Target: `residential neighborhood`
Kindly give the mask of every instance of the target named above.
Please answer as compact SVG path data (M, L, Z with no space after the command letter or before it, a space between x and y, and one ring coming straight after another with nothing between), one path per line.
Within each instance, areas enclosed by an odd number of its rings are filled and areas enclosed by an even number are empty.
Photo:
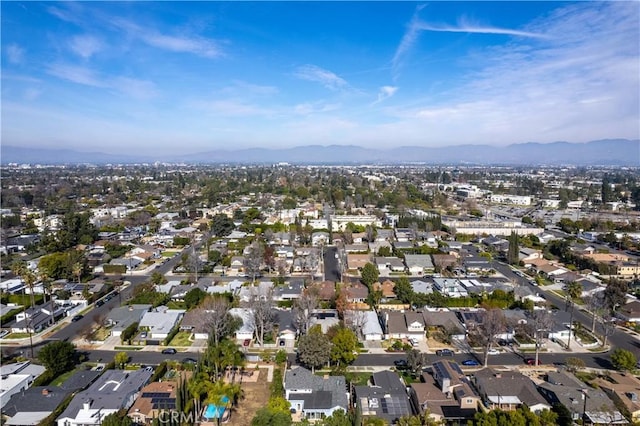
M427 180L423 170L375 168L224 167L216 171L189 167L122 167L108 176L84 169L14 167L3 180L1 309L2 317L2 413L5 424L21 425L180 424L351 424L487 424L490 418L533 425L632 424L638 421L640 311L638 270L640 262L640 216L629 195L639 187L625 185L614 171L592 170L588 185L560 170L531 170L527 178L544 182L545 193L512 194L516 171L449 168ZM63 182L74 182L74 197L54 207L38 197L41 187L27 182ZM546 200L566 195L560 182L573 181L572 198L590 191L590 203L579 209L548 207ZM595 198L592 180L598 178L603 190Z

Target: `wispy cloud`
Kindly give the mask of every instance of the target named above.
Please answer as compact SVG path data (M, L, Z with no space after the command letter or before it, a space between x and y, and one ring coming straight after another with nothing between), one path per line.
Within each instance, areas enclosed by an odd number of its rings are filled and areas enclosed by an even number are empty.
M223 51L218 43L212 40L196 35L191 35L181 34L173 35L165 34L155 29L143 27L127 20L121 19L115 19L111 22L118 27L124 30L132 37L140 40L146 44L153 47L174 52L185 53L189 53L204 57L211 58L219 57L223 55Z
M383 101L388 98L392 97L397 91L399 87L393 86L382 86L379 90L378 94L377 99L374 103L375 104L379 103Z
M335 111L341 108L341 104L337 103L311 102L306 102L294 106L294 113L302 115L307 115L323 113Z
M103 49L103 43L98 39L90 35L82 35L73 37L70 42L70 47L72 51L80 56L85 59L89 59L96 53Z
M51 75L78 84L98 88L114 90L119 93L128 97L142 100L154 98L158 95L158 90L153 82L120 76L115 77L111 76L102 75L90 68L61 63L51 64L46 71Z
M222 92L227 93L236 93L249 94L261 96L268 95L273 95L279 93L279 89L275 86L269 85L262 85L254 84L244 81L238 80L234 80L231 85L223 89Z
M79 2L67 1L68 2L60 3L55 6L51 6L46 9L52 15L63 21L75 24L80 26L84 25L84 21L81 16L81 12L82 8Z
M198 100L190 103L191 107L211 115L227 117L239 117L262 116L270 116L274 114L274 110L270 108L265 108L258 105L252 104L244 100L238 99L216 99L214 100Z
M348 87L347 81L330 71L314 65L309 64L298 67L293 74L298 78L305 80L319 83L331 90L339 90Z
M463 16L456 25L441 25L431 24L420 19L419 13L425 6L420 4L417 8L409 23L401 41L397 48L392 61L393 74L397 74L404 56L413 48L419 37L420 33L427 31L436 32L441 32L487 34L505 35L519 37L544 39L550 37L546 34L537 32L497 27L470 22Z
M19 64L23 62L24 58L24 51L21 47L16 44L9 44L6 49L7 57L10 63L15 64Z

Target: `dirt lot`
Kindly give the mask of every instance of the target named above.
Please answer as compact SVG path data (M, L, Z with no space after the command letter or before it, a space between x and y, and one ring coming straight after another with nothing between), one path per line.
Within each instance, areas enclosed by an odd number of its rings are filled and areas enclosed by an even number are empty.
M267 381L267 369L259 369L259 375L257 381L253 382L242 382L242 388L244 391L244 399L240 400L237 408L233 409L230 419L227 425L238 426L245 426L250 425L252 419L257 411L261 408L266 406L270 394L269 385Z

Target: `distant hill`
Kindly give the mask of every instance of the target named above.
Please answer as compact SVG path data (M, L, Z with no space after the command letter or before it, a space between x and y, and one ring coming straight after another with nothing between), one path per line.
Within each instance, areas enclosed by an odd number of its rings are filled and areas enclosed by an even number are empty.
M91 163L95 164L116 163L126 164L158 161L176 163L222 163L269 164L283 162L294 164L388 164L416 163L433 164L520 165L586 165L640 166L640 140L613 139L578 143L559 142L549 143L532 143L514 144L503 147L498 147L487 145L460 145L444 147L424 147L408 146L392 148L385 150L349 145L312 145L281 149L257 148L237 150L218 150L178 156L130 155L115 155L96 152L81 152L63 149L34 149L11 146L0 146L1 163L68 164Z

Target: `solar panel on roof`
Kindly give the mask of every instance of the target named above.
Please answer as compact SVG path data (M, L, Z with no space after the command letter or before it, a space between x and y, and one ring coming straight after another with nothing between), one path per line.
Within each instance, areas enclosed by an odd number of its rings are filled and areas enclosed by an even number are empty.
M144 392L142 395L143 398L166 398L170 397L170 392Z

